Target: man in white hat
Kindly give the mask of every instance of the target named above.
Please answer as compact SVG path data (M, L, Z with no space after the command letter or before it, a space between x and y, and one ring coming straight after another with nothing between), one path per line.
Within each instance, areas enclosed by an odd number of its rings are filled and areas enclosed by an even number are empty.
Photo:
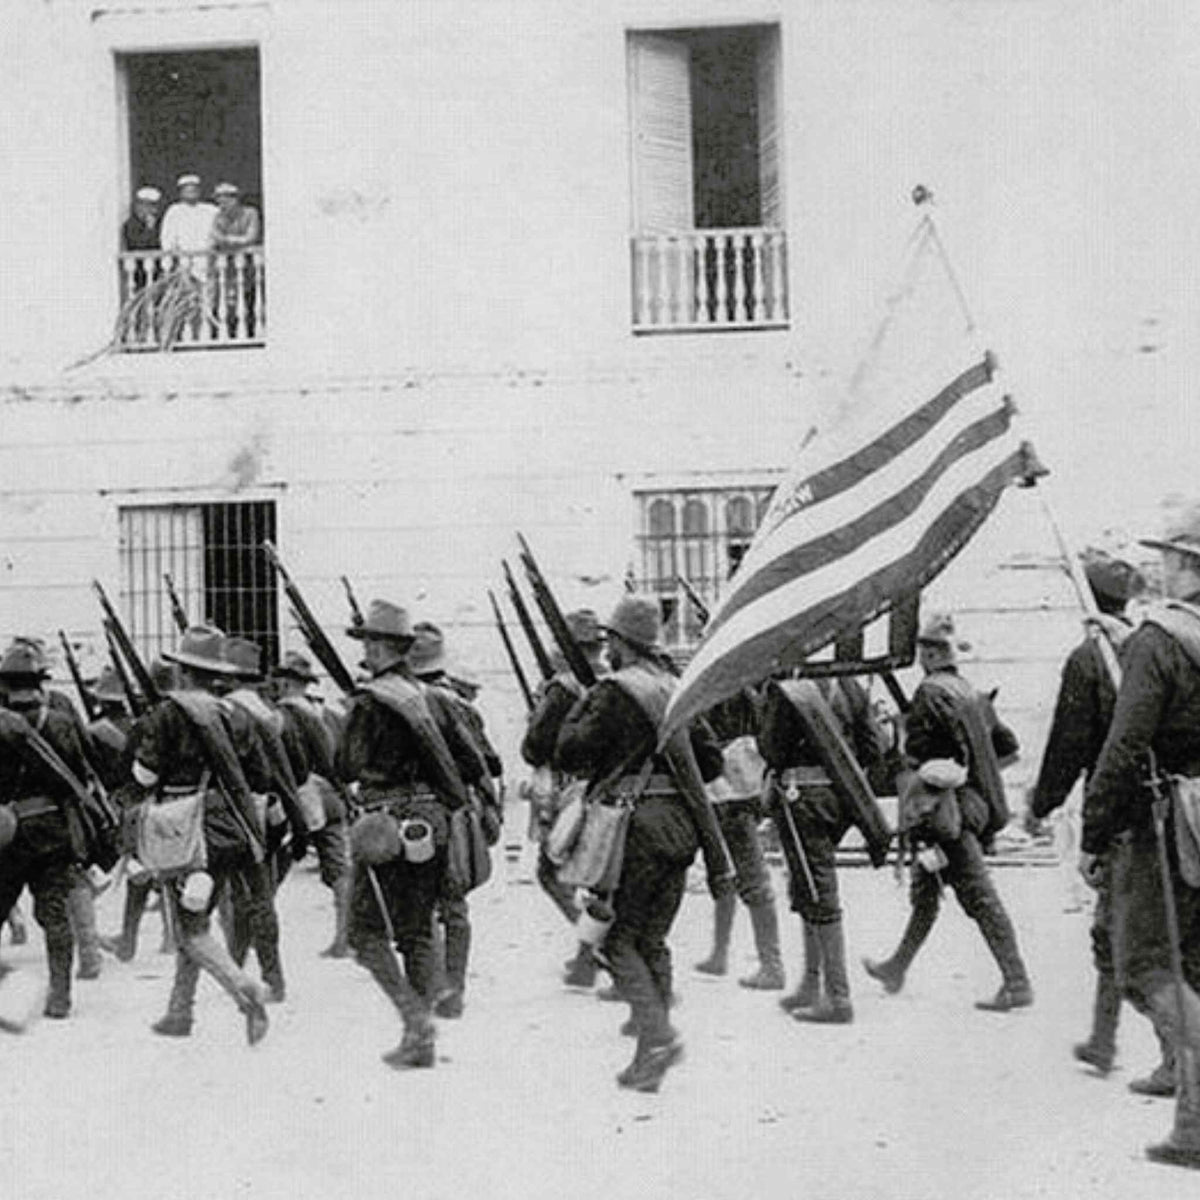
M197 174L187 173L179 176L177 183L180 198L168 208L162 220L160 239L162 250L184 256L184 265L199 277L206 277L208 268L207 256L212 246L213 226L217 213L216 205L201 200L200 178Z
M732 892L735 880L732 864L704 785L721 774L724 762L713 737L699 728L673 736L661 756L656 754L659 730L676 682L659 657L661 619L658 604L643 596L626 596L618 603L606 627L608 654L613 673L600 681L574 706L562 726L554 758L561 769L589 780L589 791L609 787L633 801L616 891L611 897L613 921L603 941L603 953L611 964L618 990L633 1010L626 1031L638 1037L633 1061L617 1076L618 1085L642 1092L656 1092L667 1070L682 1057L682 1044L668 1017L672 988L671 953L665 941L683 900L688 866L702 849L710 888L715 897Z
M1000 771L1001 761L1015 755L1016 747L1012 732L998 722L989 699L974 689L958 672L956 650L966 645L958 641L951 614L933 613L918 633L918 657L925 676L914 694L906 722L906 755L921 780L934 769L926 764L949 764L964 776L947 804L957 816L945 827L910 830L915 842L924 847L912 869L909 919L898 948L887 961L864 960L864 967L891 995L901 990L909 966L931 931L938 916L943 881L951 886L965 914L975 921L1001 971L1002 982L995 996L975 1003L980 1010L1006 1012L1033 1004L1033 991L1014 928L984 861L983 849L1007 822L1009 814Z
M1081 867L1087 877L1099 875L1104 858L1110 858L1114 968L1125 998L1152 1021L1161 1040L1176 1049L1176 1108L1173 1128L1166 1141L1146 1148L1151 1160L1200 1169L1200 927L1200 504L1181 510L1162 536L1142 543L1161 552L1164 603L1150 607L1122 648L1123 677L1108 734L1085 793ZM1174 910L1179 945L1173 949L1167 904ZM1181 978L1172 967L1174 949L1181 955ZM1160 855L1167 860L1166 878L1160 869ZM1156 814L1156 794L1164 800Z
M356 861L351 903L349 941L357 957L396 1008L403 1022L403 1040L382 1058L395 1069L428 1068L435 1064L435 1032L430 1015L436 981L433 929L435 904L444 891L450 812L470 802L468 789L483 777L479 755L437 689L423 688L414 677L406 660L416 637L406 609L382 599L371 602L365 620L346 629L347 636L364 642L364 664L372 678L351 701L337 763L340 778L357 786L364 814L350 833ZM409 853L404 830L418 841ZM403 958L403 973L393 945Z
M272 779L249 717L240 709L222 702L215 693L217 680L231 677L233 672L223 655L224 634L213 626L193 626L184 633L178 649L162 655L180 667L179 687L141 718L132 733L134 779L154 797L190 796L204 787L203 825L207 867L164 880L163 894L179 936L174 982L166 1014L151 1027L162 1037L187 1037L192 1031L195 994L201 970L210 974L229 994L245 1018L248 1043L255 1045L268 1031L265 990L236 965L225 946L210 932L211 915L232 874L265 859L265 837L252 795L268 791Z

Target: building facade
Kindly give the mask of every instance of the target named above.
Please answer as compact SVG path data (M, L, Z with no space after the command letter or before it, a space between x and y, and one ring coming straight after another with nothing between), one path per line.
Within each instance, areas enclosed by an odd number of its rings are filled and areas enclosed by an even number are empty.
M1198 237L1187 201L1194 165L1200 15L1175 2L1082 5L1070 0L800 0L436 0L10 0L2 12L5 227L0 232L0 543L0 627L97 643L100 629L89 581L103 580L148 653L175 640L163 576L170 574L189 612L259 639L272 656L299 640L261 546L273 541L334 637L347 614L341 577L443 623L454 649L484 678L488 709L510 743L521 716L486 603L519 529L531 540L566 605L611 606L628 578L663 598L669 640L683 647L697 630L679 575L711 602L743 553L772 488L810 431L835 419L844 388L892 294L916 215L908 196L917 182L934 189L959 280L1011 380L1074 528L1086 535L1153 522L1161 492L1188 486L1195 291L1187 269ZM936 588L976 629L980 681L998 683L1031 740L1050 702L1058 659L1079 630L1036 501L1016 494ZM156 187L170 206L183 174L199 175L203 204L226 181L261 218L253 245L124 249L120 232L137 188Z

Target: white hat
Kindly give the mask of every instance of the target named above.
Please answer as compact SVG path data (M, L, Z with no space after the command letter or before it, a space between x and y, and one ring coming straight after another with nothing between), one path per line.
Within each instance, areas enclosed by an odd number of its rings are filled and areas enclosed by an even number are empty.
M214 189L214 195L230 194L236 196L239 192L239 188L235 184L225 181L217 184Z
M134 195L137 200L156 203L161 200L161 193L159 189L151 186L146 186L138 189Z
M176 181L177 187L181 188L187 185L192 185L199 186L200 182L200 178L197 174L191 173L187 173L179 176Z

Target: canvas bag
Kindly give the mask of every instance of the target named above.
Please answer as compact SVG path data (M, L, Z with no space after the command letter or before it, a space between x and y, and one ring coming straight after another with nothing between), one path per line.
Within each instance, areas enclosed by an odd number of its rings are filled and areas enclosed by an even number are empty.
M562 788L560 796L561 806L546 836L544 847L547 858L558 867L566 861L574 847L582 829L584 817L584 800L586 792L586 782L582 780L573 780Z
M204 834L205 803L210 775L206 769L196 790L182 795L167 797L159 795L143 803L138 829L137 859L158 878L167 878L205 869L208 864L207 845Z
M473 798L470 804L454 810L450 813L447 858L447 887L452 895L462 896L484 884L491 877L492 865L490 851L485 835L478 801Z
M630 787L600 787L585 801L581 828L570 853L558 870L559 881L569 887L580 887L595 891L611 889L619 876L619 865L623 857L628 824L636 801L646 786L653 768L653 758L648 758Z

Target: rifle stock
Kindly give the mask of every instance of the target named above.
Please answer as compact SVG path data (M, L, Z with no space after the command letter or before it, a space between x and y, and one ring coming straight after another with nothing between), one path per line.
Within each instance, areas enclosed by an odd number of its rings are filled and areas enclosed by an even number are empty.
M532 650L544 681L551 679L555 673L554 667L534 625L533 621L507 561L502 561L502 567L505 575L511 602Z
M523 535L518 532L517 537L521 547L521 558L537 604L569 667L580 684L586 688L594 687L597 677L591 663L579 647L567 624L564 616Z
M63 630L59 630L58 634L68 668L79 697L88 722L97 720L98 712L94 698L85 684L78 663L71 646Z
M273 543L265 540L263 548L282 581L295 620L307 644L335 683L347 695L357 690L353 678L304 599L302 594L283 564Z
M534 697L513 645L497 600L493 592L489 589L488 594L494 615L496 626L528 710L532 712L534 706Z

